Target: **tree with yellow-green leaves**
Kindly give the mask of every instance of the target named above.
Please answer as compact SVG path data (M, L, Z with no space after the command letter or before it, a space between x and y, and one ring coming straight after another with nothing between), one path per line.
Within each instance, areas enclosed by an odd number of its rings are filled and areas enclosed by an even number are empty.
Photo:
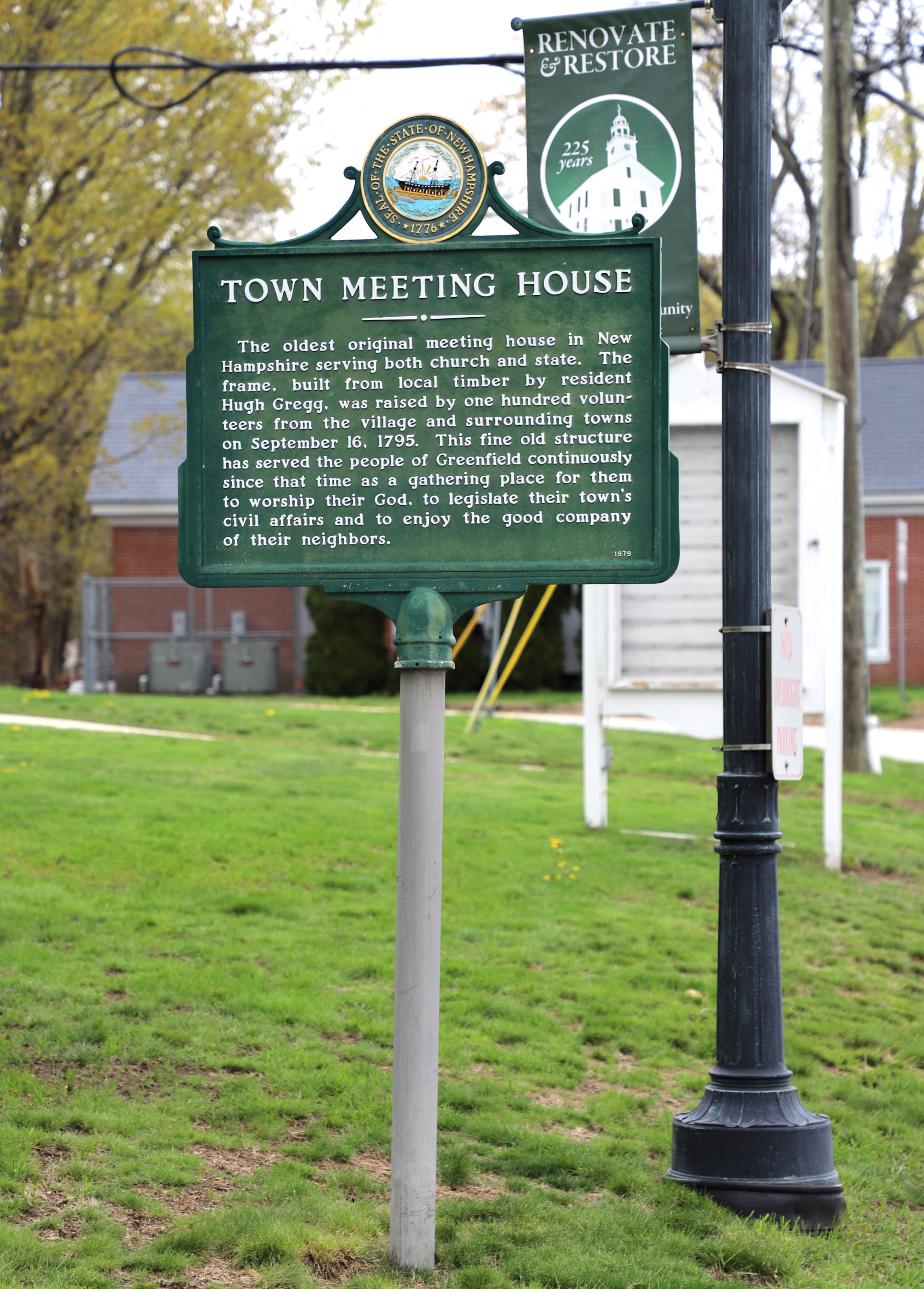
M288 203L275 175L293 91L276 77L223 76L174 111L148 111L120 97L106 72L0 72L0 615L0 678L45 681L47 647L61 645L79 572L96 558L82 495L114 384L121 370L177 369L190 345L187 310L189 252L205 244L205 229L218 218L244 235ZM252 59L273 15L261 0L255 0L232 21L226 0L148 0L143 4L112 0L0 0L0 47L4 63L107 63L116 51L132 45L165 48L224 61ZM177 99L194 85L193 73L161 74L156 93ZM151 91L149 72L124 75L129 89Z

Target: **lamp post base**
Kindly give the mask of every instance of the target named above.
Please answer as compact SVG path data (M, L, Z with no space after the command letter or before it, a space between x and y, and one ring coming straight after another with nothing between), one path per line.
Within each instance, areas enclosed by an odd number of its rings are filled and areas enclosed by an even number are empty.
M804 1109L793 1085L747 1089L709 1085L699 1107L674 1117L672 1160L668 1178L701 1191L720 1204L746 1217L774 1216L807 1232L823 1232L837 1225L846 1208L842 1189L833 1161L833 1140L829 1118Z
M831 1230L838 1225L846 1209L842 1186L789 1189L759 1189L733 1183L727 1186L694 1178L686 1178L670 1169L668 1177L703 1193L713 1201L743 1217L752 1218L771 1217L793 1226L808 1234L820 1234Z

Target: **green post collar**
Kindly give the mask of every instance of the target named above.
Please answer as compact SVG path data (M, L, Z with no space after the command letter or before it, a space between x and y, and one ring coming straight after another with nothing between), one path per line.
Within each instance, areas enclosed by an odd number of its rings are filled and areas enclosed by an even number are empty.
M451 653L455 640L452 629L454 615L449 603L439 592L431 588L417 586L402 598L395 621L396 631L394 641L397 654L396 667L400 669L454 669Z

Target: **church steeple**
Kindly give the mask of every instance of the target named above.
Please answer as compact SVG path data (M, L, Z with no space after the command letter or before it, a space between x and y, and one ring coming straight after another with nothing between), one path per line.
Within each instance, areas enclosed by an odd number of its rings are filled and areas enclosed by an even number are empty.
M610 137L607 146L608 165L612 166L628 157L635 159L637 155L637 138L633 132L620 106L613 120Z

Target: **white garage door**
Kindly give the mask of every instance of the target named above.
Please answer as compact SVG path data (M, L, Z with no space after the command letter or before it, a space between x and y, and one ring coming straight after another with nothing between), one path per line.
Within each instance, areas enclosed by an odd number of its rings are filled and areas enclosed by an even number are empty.
M671 430L671 448L680 463L680 563L672 580L658 586L624 586L618 596L618 619L621 623L621 639L613 639L611 683L648 682L716 681L721 679L721 637L719 631L722 622L721 553L721 437L719 428L681 428ZM774 427L772 434L772 471L771 494L772 547L771 577L773 601L794 604L797 594L797 543L798 489L797 434L793 427Z

